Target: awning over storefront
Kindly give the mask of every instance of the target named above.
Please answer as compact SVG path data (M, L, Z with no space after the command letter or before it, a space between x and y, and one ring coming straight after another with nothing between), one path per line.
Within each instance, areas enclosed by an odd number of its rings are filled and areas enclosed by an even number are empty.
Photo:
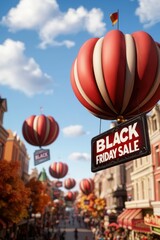
M142 211L142 209L134 209L132 214L128 220L128 228L133 230L136 231L141 232L150 233L151 231L150 227L145 224L144 221Z
M134 209L129 209L129 212L128 213L125 217L123 221L123 226L124 228L128 228L129 224L128 225L129 220L133 214L134 213Z
M123 227L123 221L126 215L129 215L127 214L131 211L129 209L125 209L118 217L118 222L119 226Z
M133 225L132 227L133 224L133 220L138 219L142 219L143 218L142 215L142 209L133 209L130 211L132 211L128 219L127 225L129 229L132 229Z
M147 233L151 232L151 231L150 227L145 224L144 221L142 211L142 209L126 209L123 213L119 215L118 220L119 225L125 228L127 228L136 231L143 232L147 232Z

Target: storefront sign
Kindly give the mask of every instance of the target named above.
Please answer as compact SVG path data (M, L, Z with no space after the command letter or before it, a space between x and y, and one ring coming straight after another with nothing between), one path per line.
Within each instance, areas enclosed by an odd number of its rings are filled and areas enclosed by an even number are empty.
M141 115L132 119L120 124L113 128L93 138L91 142L91 154L92 164L91 168L92 172L94 172L114 166L146 155L150 154L150 145L149 140L147 120L145 115Z
M151 215L147 214L144 218L145 225L146 224L152 226L154 226L160 228L160 217L155 215Z
M34 153L34 164L37 165L46 161L50 160L50 151L47 149L39 149L41 150L36 150Z

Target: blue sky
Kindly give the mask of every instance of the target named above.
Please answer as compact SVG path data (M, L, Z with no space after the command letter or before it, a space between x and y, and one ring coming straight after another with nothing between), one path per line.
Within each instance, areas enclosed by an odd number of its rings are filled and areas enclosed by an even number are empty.
M70 82L70 72L72 64L80 48L85 41L93 37L100 37L105 35L109 31L116 28L118 26L112 26L109 16L112 12L119 10L119 29L124 33L131 33L142 30L147 32L158 42L160 42L160 0L154 0L56 0L23 0L19 1L15 0L1 0L0 5L0 91L1 98L7 98L8 111L5 115L4 120L4 127L17 133L24 142L30 156L30 170L34 168L33 153L39 148L30 145L25 141L22 135L22 125L24 120L32 115L44 114L53 116L58 123L60 128L60 132L56 141L46 148L50 150L51 160L42 164L36 166L40 172L44 167L48 173L48 168L51 163L57 161L61 161L67 163L69 168L68 174L65 178L71 177L75 178L78 184L82 178L92 177L90 156L91 154L91 139L95 136L99 134L99 119L91 115L79 102L76 98L72 90ZM108 130L110 126L110 121L102 121L101 133Z

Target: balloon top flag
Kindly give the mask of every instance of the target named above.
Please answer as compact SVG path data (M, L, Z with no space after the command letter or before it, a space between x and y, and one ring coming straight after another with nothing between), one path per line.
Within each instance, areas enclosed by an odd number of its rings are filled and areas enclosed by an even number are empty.
M29 117L23 122L22 131L24 137L26 141L30 144L34 146L39 146L40 148L40 150L35 151L34 155L35 165L36 165L45 161L49 160L50 158L49 150L45 150L40 147L45 146L52 144L57 138L59 133L59 126L58 124L52 116L46 116L43 114L40 115L33 115Z
M71 85L76 96L83 106L89 110L93 115L101 119L112 120L116 120L129 119L142 113L146 113L150 111L160 99L160 47L149 34L143 31L138 31L131 34L124 34L118 30L111 30L103 38L94 38L90 39L83 44L72 66L71 73Z

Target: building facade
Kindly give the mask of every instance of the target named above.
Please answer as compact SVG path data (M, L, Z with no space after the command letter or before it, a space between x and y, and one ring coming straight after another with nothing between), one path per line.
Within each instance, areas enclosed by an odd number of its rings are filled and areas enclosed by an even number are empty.
M4 155L4 150L5 144L9 134L8 134L7 130L3 127L4 115L5 112L7 112L7 103L6 99L4 99L0 98L0 160L3 159Z
M148 221L146 216L153 216L160 217L160 163L159 165L160 159L160 106L158 103L147 116L148 130L151 150L151 154L142 158L139 158L133 161L132 160L133 166L133 170L130 174L131 178L131 182L130 185L132 189L132 198L128 201L125 202L125 211L119 216L118 221L120 225L130 230L131 232L131 239L135 239L138 231L141 234L152 234L151 228L147 222ZM128 184L126 181L126 185ZM159 226L160 229L160 223Z
M9 134L7 138L4 150L4 160L5 160L9 162L14 161L18 161L20 164L20 172L19 172L21 179L25 182L27 182L29 178L28 169L29 171L29 159L30 159L28 155L27 150L23 142L22 142L17 134L18 133L14 133L10 130L8 130L8 134Z
M160 236L160 104L156 104L152 111L147 114L147 121L148 129L145 129L148 131L150 142L151 153L148 155L108 169L106 169L100 172L96 173L95 179L96 193L106 198L107 202L107 210L116 210L117 216L117 220L119 225L123 227L131 233L130 239L135 239L137 234L141 234L148 235L152 234L152 230L150 226L150 220L154 219L154 222L156 222L159 234ZM124 207L123 207L122 201L124 201ZM147 220L149 224L146 224ZM154 227L154 233L155 231L155 225ZM119 216L120 210L121 214Z

